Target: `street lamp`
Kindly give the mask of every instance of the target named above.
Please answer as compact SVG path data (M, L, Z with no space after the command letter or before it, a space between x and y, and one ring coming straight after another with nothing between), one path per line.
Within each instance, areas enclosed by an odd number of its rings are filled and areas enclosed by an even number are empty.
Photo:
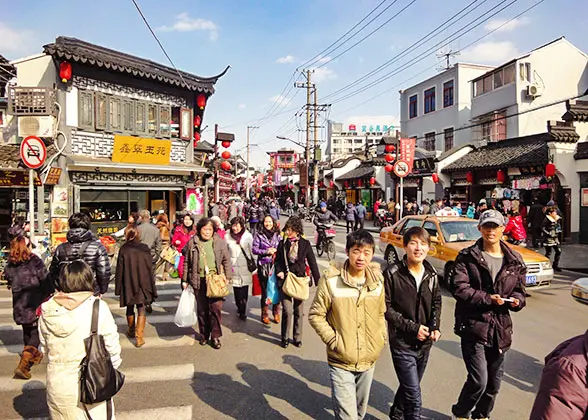
M310 202L310 191L309 176L309 172L310 152L309 145L304 145L289 138L282 136L276 136L277 139L289 141L299 146L304 148L305 152L305 162L306 182L305 201L305 205L308 209ZM315 184L317 181L315 179Z

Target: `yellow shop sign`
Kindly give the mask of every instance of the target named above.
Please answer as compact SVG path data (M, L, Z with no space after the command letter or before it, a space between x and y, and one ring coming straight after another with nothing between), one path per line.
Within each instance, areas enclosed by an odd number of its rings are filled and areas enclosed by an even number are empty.
M158 139L136 137L132 136L115 135L112 157L112 162L147 164L167 165L170 163L171 141Z

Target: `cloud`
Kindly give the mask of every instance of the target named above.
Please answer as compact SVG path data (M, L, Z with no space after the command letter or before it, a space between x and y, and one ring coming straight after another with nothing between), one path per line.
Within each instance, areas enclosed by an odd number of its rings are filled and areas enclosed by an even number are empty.
M337 74L331 69L326 67L315 68L312 77L313 82L318 82L316 83L324 82L324 81L337 78Z
M218 38L218 31L219 27L212 21L200 18L192 18L186 13L182 13L176 16L176 22L171 26L161 26L157 30L169 32L175 31L180 32L207 31L209 34L209 39L213 41Z
M282 64L286 64L293 63L295 59L295 57L291 55L286 55L286 56L278 58L276 61L276 63Z
M520 27L528 25L530 23L530 19L526 17L519 18L521 19L516 18L510 21L506 19L492 19L484 26L487 31L508 32L512 31Z
M21 54L29 53L34 49L35 45L33 32L29 30L24 30L14 29L2 22L0 22L0 51L4 54L8 53Z
M246 109L247 107L247 105L245 104L239 104L238 107L238 109Z
M481 43L471 48L469 48L461 52L462 58L466 61L488 64L500 64L516 57L520 55L520 53L512 41L508 41L496 42L490 41L489 42Z
M324 57L320 57L317 61L322 64L327 62L331 61L331 57L330 56L326 56Z
M290 103L291 99L291 98L284 97L283 95L276 95L268 99L275 104L277 104L278 107L282 107L286 106Z

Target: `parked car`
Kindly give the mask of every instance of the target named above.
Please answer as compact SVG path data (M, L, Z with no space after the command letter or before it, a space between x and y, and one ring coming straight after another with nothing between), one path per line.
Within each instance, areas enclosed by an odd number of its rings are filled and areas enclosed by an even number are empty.
M406 216L393 226L383 228L380 234L380 247L386 261L391 264L403 257L404 253L402 242L402 236L406 230L414 226L422 227L430 233L432 243L427 260L434 266L446 285L449 284L448 274L452 267L458 254L461 250L474 244L480 237L477 220L453 216L419 215L421 216ZM549 287L554 275L554 271L548 258L543 255L526 248L511 244L506 244L521 254L527 267L526 286L536 288Z
M578 301L583 303L588 304L588 278L579 278L572 283L571 292L572 297Z

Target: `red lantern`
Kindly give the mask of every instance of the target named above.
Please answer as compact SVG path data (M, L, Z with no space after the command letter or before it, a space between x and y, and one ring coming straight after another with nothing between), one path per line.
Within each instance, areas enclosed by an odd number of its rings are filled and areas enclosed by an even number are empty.
M194 138L195 142L197 142L201 140L201 136L200 132L196 131L194 133Z
M229 141L224 141L220 144L225 148L229 148L231 144L231 142Z
M358 187L362 187L363 183L361 179L358 179L357 181L357 185Z
M385 171L389 173L393 171L393 165L389 164L386 164L384 170L385 168Z
M437 184L439 181L439 177L437 173L433 173L432 175L432 179L435 184Z
M395 150L395 146L391 144L389 144L385 146L385 151L388 153L390 153L394 151Z
M555 176L556 172L556 168L554 164L552 163L548 163L545 168L545 176L549 178Z
M203 94L199 94L196 99L196 103L200 110L202 110L205 108L206 104L206 96Z
M375 177L372 177L369 179L369 183L372 185L373 185L377 182L376 181Z
M223 161L221 164L221 168L226 171L230 171L232 167L230 163L227 161Z
M504 183L506 179L506 175L503 170L501 170L501 169L497 171L497 179L498 183Z
M194 118L194 127L199 127L201 123L201 119L200 115L196 115Z
M66 83L71 79L72 75L72 67L70 63L66 61L64 61L60 63L59 68L59 75L63 83Z
M331 180L329 184L330 188L333 188L334 186L334 182L332 181Z
M193 147L196 148L198 144L198 140L194 139L193 143Z
M394 161L394 157L393 155L388 153L388 154L385 155L385 158L386 162L390 162Z
M229 159L231 157L231 153L228 151L223 151L221 155L222 158L225 159Z
M350 182L346 181L344 183L345 188L347 189L349 187L349 183Z
M468 183L472 183L474 179L474 175L473 172L469 171L471 172L467 172L466 176L466 180Z

